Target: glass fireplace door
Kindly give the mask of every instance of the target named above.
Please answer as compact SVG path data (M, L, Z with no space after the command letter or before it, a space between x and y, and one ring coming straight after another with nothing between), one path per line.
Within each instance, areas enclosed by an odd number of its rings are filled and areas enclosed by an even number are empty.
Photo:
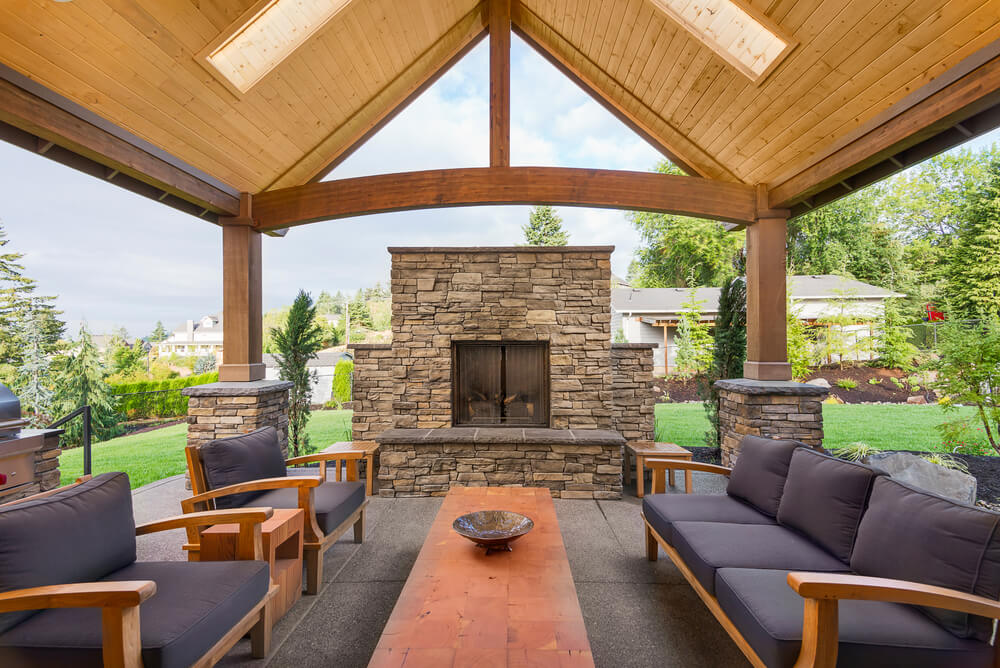
M548 351L545 343L463 343L456 343L454 349L453 422L454 426L548 426Z

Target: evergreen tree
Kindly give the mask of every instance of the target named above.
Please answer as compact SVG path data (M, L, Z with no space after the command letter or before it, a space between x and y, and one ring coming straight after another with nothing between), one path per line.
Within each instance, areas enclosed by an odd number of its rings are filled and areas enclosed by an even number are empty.
M105 381L106 370L100 359L100 355L85 324L81 324L78 339L59 381L57 398L60 404L60 412L64 415L84 405L89 405L91 409L91 431L98 441L112 437L115 433L118 419L115 403L111 388ZM81 444L82 426L79 420L73 420L66 424L66 434L64 438L75 445Z
M305 291L300 291L290 309L283 327L270 330L276 351L275 357L279 372L279 378L294 383L289 393L289 446L292 456L304 455L311 451L306 426L309 418L312 389L315 373L310 373L307 364L321 348L322 328L316 323L316 309L310 296Z
M743 377L743 364L746 359L746 280L738 275L725 283L720 292L719 308L713 335L713 358L711 368L704 378L699 389L710 425L710 429L705 436L707 445L711 447L720 447L718 418L719 400L718 392L713 385L716 380Z
M137 372L144 371L146 362L146 354L141 340L137 339L133 345L129 345L127 341L116 335L111 341L106 356L110 375L128 376Z
M159 343L165 341L169 336L162 322L158 320L152 333L149 335L148 339L150 343Z
M532 207L529 217L529 222L522 226L526 245L533 246L564 246L568 244L568 235L562 227L562 219L556 213L553 207L546 205Z
M44 320L39 313L33 313L25 325L22 339L25 345L22 357L22 362L18 370L19 382L17 390L23 408L31 411L31 424L35 427L41 427L52 421L52 413L54 394L51 384L50 371L51 362L45 350Z
M371 312L366 301L360 299L351 302L348 306L352 331L356 328L361 327L371 329L373 325L373 321Z
M701 322L701 308L705 301L697 300L695 287L689 290L687 301L681 304L682 309L678 326L676 341L676 369L682 377L691 377L706 370L712 362L713 351L709 323Z
M338 313L337 309L337 305L333 297L325 290L321 291L315 302L316 306L317 315L329 316Z
M910 370L913 366L913 361L919 353L918 349L911 342L913 331L908 327L902 325L900 311L895 299L887 299L884 303L883 321L875 345L877 358L872 362L872 366Z
M991 164L985 180L968 202L965 219L959 230L958 237L950 254L947 271L948 297L956 312L953 316L967 319L1000 314L1000 158Z
M808 375L812 358L811 339L809 332L800 316L800 311L791 298L790 291L786 295L786 349L793 379L799 380Z

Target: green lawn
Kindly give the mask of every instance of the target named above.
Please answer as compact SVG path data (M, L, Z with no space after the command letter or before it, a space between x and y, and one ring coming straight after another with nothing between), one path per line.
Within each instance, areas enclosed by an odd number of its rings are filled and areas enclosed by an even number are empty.
M889 405L824 405L825 446L829 448L860 440L880 449L936 450L941 449L941 440L934 426L945 420L942 409L937 406ZM186 425L182 424L95 444L93 448L93 472L124 471L129 473L133 488L185 471L184 448L186 441ZM707 422L702 404L657 404L657 440L674 442L686 447L703 445ZM312 443L322 448L336 441L350 440L350 411L315 411L307 427ZM82 448L65 451L60 459L63 485L82 475Z
M854 442L861 441L879 449L932 451L941 449L941 438L935 426L946 420L972 415L972 409L959 409L962 413L945 415L941 407L934 405L878 405L824 404L824 447L833 448ZM684 403L680 404L660 404L656 405L657 440L674 442L682 446L704 446L704 435L708 424L702 404Z
M167 477L184 472L186 467L184 452L186 441L186 425L182 424L134 435L121 437L93 445L92 468L94 474L111 471L124 471L128 473L133 488ZM312 414L307 430L313 444L321 448L338 441L350 440L351 411L317 411ZM70 483L83 472L82 447L64 451L60 458L62 484Z

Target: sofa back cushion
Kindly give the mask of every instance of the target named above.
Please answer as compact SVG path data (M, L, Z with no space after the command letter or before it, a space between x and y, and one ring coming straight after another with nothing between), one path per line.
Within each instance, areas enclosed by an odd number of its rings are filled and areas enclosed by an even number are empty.
M859 526L875 479L882 473L871 467L838 459L806 448L800 448L793 453L777 516L778 523L803 533L821 547L845 563L849 562Z
M58 584L95 581L118 569L126 567L136 560L136 544L131 492L128 476L123 473L106 473L46 497L0 508L0 593L17 589ZM36 610L0 614L0 634L36 613Z
M777 440L748 435L742 439L739 455L730 476L726 491L731 496L741 499L766 515L774 518L777 514L792 454L798 447L809 447L802 443L792 440Z
M950 588L996 600L1000 595L1000 514L958 503L915 488L881 475L875 481L867 510L862 520L851 560L851 568L862 575L905 580ZM920 608L928 615L957 636L989 642L992 631L992 621L982 617L932 608Z
M265 478L284 477L287 473L275 428L267 426L246 434L215 440L201 447L200 454L209 490ZM243 508L263 492L247 492L216 498L216 509Z

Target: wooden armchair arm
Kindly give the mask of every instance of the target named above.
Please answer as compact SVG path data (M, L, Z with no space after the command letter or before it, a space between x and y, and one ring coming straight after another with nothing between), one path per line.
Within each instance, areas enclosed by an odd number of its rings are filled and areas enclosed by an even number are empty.
M715 465L673 458L646 458L643 463L653 470L652 493L662 493L666 491L665 472L670 470L698 471L728 476L733 472L731 468Z
M792 572L787 575L787 582L804 600L804 605L801 650L794 668L836 668L839 638L838 621L838 601L843 599L877 601L929 606L1000 619L1000 602L990 599L946 588L907 581L844 574Z
M218 524L239 524L235 555L237 560L262 560L263 550L261 524L273 515L272 508L240 508L190 513L136 526L136 536L167 530L183 528L187 530L188 542L186 549L192 550L196 553L200 551L201 534L200 529L207 526Z
M142 581L96 582L75 583L45 586L8 591L0 594L0 613L28 610L59 608L81 608L98 607L123 608L137 606L156 592L155 581L143 580Z
M318 476L291 476L262 479L226 486L195 495L181 501L182 509L185 514L198 510L200 504L204 509L205 502L221 497L245 492L289 488L309 488L318 487L324 480Z
M346 477L347 481L356 481L358 477L358 461L366 457L367 453L363 451L353 450L336 451L329 449L324 451L307 455L296 457L286 460L286 465L295 466L313 463L319 463L319 476L324 482L327 478L327 462L333 462L335 473L335 480L339 482L342 478L340 461L345 461Z

